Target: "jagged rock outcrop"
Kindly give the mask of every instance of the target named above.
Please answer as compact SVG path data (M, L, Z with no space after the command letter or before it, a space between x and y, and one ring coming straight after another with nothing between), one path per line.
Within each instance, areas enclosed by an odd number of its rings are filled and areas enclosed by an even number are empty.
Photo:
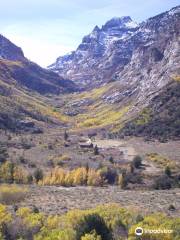
M114 18L107 22L101 29L97 26L93 29L92 33L84 37L81 44L78 46L77 50L71 53L57 59L56 63L48 67L51 69L63 75L61 76L68 76L72 80L78 84L87 85L91 84L96 85L97 82L101 82L105 80L104 75L108 80L115 70L119 63L119 61L116 56L112 59L111 63L108 59L112 55L112 51L118 40L122 40L128 37L137 30L138 26L135 22L132 21L130 17L123 17L121 18ZM121 61L126 62L125 58Z
M160 89L168 83L172 75L179 73L179 64L180 60L179 43L180 15L180 5L167 12L158 15L145 21L138 25L133 22L130 17L114 18L109 21L101 28L95 27L91 34L85 36L76 51L57 59L56 63L53 64L48 68L57 72L63 76L72 80L82 86L83 85L88 88L92 88L110 81L117 81L123 86L124 92L128 92L136 97L137 102L142 102L156 93Z

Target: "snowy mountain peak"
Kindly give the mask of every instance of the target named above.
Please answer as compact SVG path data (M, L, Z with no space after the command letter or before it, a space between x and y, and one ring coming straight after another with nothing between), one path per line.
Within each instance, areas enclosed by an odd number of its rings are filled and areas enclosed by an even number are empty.
M169 15L180 14L180 6L176 6L178 7L173 8L169 11Z
M114 17L108 21L100 28L96 25L90 34L83 37L81 44L77 47L76 51L74 51L64 56L57 58L56 62L49 66L48 68L53 70L56 72L61 72L67 69L71 69L65 73L70 74L72 73L71 65L73 65L75 61L78 66L75 70L79 71L78 70L79 66L83 64L84 69L89 66L93 66L94 62L95 64L98 58L99 59L108 54L110 48L113 44L119 40L124 41L132 34L137 30L138 26L129 16L119 17L120 18Z
M139 25L133 21L132 21L131 17L127 16L122 16L124 17L115 17L111 19L104 24L102 28L105 30L111 28L135 28Z
M161 76L158 75L161 70L166 71L167 64L171 63L173 67L167 69L174 69L177 65L172 64L172 59L177 59L172 56L179 56L178 52L179 46L178 41L180 25L179 10L179 6L167 12L162 13L143 22L138 25L128 16L117 18L113 18L108 21L100 28L96 26L90 34L85 36L76 50L69 55L58 58L51 68L53 70L58 72L63 76L72 80L78 84L88 87L98 86L112 80L123 81L124 78L124 83L130 79L132 81L136 80L144 83L143 87L146 86L146 82L141 79L146 79L149 84L149 79L155 82L155 78L161 79ZM173 63L176 64L177 60Z

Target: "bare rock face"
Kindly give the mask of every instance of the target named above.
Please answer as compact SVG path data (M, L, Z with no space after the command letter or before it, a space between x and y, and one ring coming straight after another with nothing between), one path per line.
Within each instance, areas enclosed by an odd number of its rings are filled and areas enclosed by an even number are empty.
M128 89L133 89L135 85L138 89L138 101L144 100L145 97L149 97L160 90L163 87L170 81L173 75L179 75L180 71L179 65L180 59L179 31L180 27L180 6L169 11L149 19L141 24L139 29L130 37L132 38L127 39L126 44L131 45L131 56L130 60L127 65L117 67L116 72L112 77L116 79L128 86ZM131 43L135 43L132 46Z
M116 56L111 59L112 50L116 47L116 42L119 40L124 39L128 37L138 29L138 25L132 21L130 17L124 17L120 18L114 18L107 22L101 29L97 26L93 29L92 33L84 37L81 44L78 46L77 50L67 55L58 58L56 62L49 67L50 69L60 73L61 75L66 76L73 80L77 83L84 85L95 85L99 82L105 81L109 79L115 69L115 66L118 66L119 60ZM126 63L126 59L121 60ZM104 79L104 75L106 75L106 80Z
M72 80L78 84L88 88L95 87L110 81L116 81L123 86L124 91L136 94L137 102L140 102L149 96L149 97L168 83L172 75L178 74L179 70L180 54L179 40L180 18L180 6L178 6L169 11L156 16L145 21L138 25L132 21L130 17L113 18L100 28L96 26L92 32L92 33L84 37L77 50L69 54L58 58L56 62L48 68L57 72L63 76Z
M18 47L6 38L4 36L0 35L0 58L14 61L21 61L25 60L25 58L23 52L20 47Z

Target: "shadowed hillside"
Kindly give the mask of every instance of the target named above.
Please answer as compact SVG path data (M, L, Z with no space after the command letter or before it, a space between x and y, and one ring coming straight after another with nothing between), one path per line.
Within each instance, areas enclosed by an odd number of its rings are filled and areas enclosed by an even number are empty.
M137 136L141 136L149 138L158 138L162 140L166 140L170 138L178 139L180 136L180 83L177 77L177 80L173 81L163 88L161 92L157 96L153 98L150 104L147 108L143 109L139 115L135 120L129 122L120 132L123 135L129 136L133 135Z

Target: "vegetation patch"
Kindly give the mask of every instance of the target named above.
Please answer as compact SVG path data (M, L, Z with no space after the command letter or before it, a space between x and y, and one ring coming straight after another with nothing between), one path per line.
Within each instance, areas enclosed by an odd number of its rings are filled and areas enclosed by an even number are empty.
M104 94L109 91L109 90L112 86L112 84L106 84L106 85L92 90L87 92L84 92L78 95L78 99L89 98L93 100L97 100L103 96L103 94Z
M21 201L26 197L28 190L28 189L29 188L15 185L1 185L0 188L0 203L7 204L7 205L12 204L14 204Z
M69 186L86 185L95 186L99 186L103 185L104 181L100 174L100 171L97 171L93 169L88 169L84 167L75 169L71 171L68 171L58 167L56 167L51 173L43 178L42 181L39 181L40 186L41 185L52 185Z
M164 167L168 167L167 166L173 169L175 169L177 167L175 161L161 155L157 153L150 153L146 155L148 160L152 161L153 162L161 167L166 168Z
M139 115L138 119L136 121L135 119L135 124L138 125L142 125L146 124L150 121L151 117L151 110L148 108L143 109L142 111Z
M137 238L134 234L136 228L140 227L144 229L157 230L158 230L161 232L157 234L152 234L151 232L143 234L144 235L140 238L143 240L151 239L156 240L164 239L165 240L178 239L179 230L178 229L180 225L180 218L175 219L169 218L168 218L164 215L160 213L159 214L155 214L144 217L144 219L131 227L129 231L129 236L128 240L136 240ZM168 230L166 229L171 230L170 233L163 233L162 230Z
M139 215L137 211L130 209L123 208L117 204L105 204L92 209L84 210L72 210L63 215L50 215L46 216L34 209L30 209L26 207L20 208L13 215L9 213L4 205L0 205L0 233L1 239L5 239L48 240L52 239L56 240L117 240L121 239L136 240L135 229L140 226L144 229L156 229L161 230L168 229L173 231L166 234L153 234L153 239L158 240L165 239L169 240L174 239L178 239L180 224L180 218L172 218L160 213L143 216ZM143 240L151 239L152 234L144 233L141 238Z
M179 82L180 80L180 76L178 75L174 76L173 75L172 79Z
M5 161L4 163L0 165L0 182L7 183L18 183L16 184L23 183L27 183L27 179L28 175L25 169L22 167L9 161Z
M79 127L85 128L102 127L112 125L114 125L119 122L124 115L128 112L129 108L129 106L124 107L119 110L120 109L114 109L108 105L104 105L94 110L88 114L80 115L78 116L77 125Z
M175 140L179 139L180 133L180 81L174 81L165 86L161 93L152 100L148 108L144 109L137 118L126 123L124 127L119 131L119 135L132 136L132 135L137 136L142 136L148 138L154 138L158 139L162 142L167 141L167 139L175 139Z

